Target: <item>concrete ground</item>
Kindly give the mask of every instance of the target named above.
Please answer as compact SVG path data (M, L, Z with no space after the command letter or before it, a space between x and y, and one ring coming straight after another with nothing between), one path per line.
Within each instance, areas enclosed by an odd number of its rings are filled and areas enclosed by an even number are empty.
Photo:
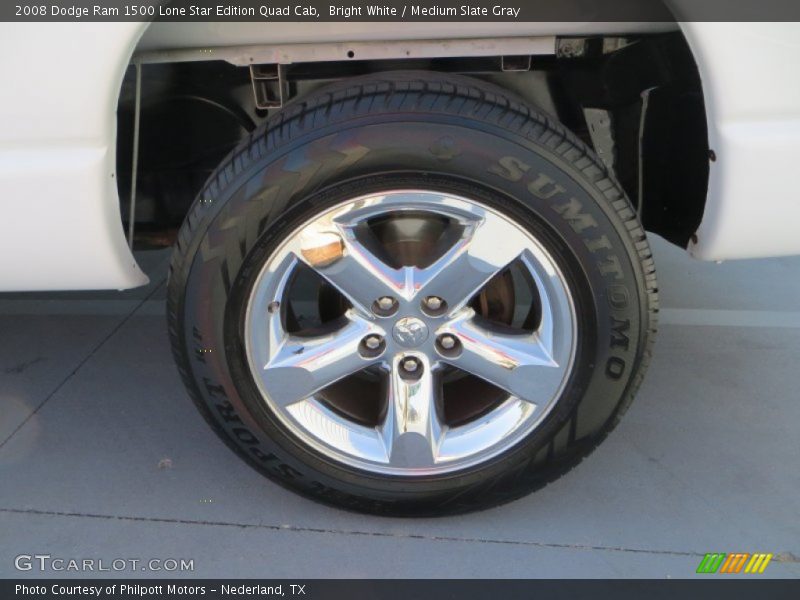
M352 514L304 500L267 481L235 457L206 426L187 398L170 356L163 314L167 252L143 252L138 257L153 279L150 287L123 293L0 295L0 559L0 578L38 575L14 570L14 556L40 553L62 558L194 559L194 577L691 577L705 552L770 552L777 555L763 576L800 577L800 394L797 383L800 352L800 258L708 264L691 261L683 252L654 239L663 310L655 357L640 393L620 426L600 448L571 473L534 495L502 507L467 516L421 520L386 519ZM165 576L164 572L125 571L120 575Z

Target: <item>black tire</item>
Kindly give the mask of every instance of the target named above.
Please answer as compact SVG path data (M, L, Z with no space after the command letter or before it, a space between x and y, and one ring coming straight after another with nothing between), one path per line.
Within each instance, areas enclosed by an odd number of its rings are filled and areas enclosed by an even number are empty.
M180 232L170 268L168 322L174 356L183 379L197 407L219 436L249 463L276 482L313 499L355 510L394 515L432 515L468 511L508 502L548 483L574 466L607 435L630 404L649 359L657 309L655 269L645 234L622 189L590 149L555 121L501 89L464 77L419 73L389 73L337 83L285 108L245 140L219 167L199 195ZM300 443L264 409L243 358L240 324L246 290L271 247L300 221L336 200L399 183L458 191L504 210L536 233L570 279L579 321L578 352L570 380L554 410L524 442L479 466L443 476L408 479L373 475L334 462Z

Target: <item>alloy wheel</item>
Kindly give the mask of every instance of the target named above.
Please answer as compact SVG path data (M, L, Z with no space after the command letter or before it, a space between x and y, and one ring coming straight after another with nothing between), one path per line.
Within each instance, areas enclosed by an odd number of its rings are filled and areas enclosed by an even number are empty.
M571 372L576 348L576 316L568 284L555 260L530 231L493 208L463 197L429 190L394 190L351 199L321 212L290 233L265 262L250 292L245 318L245 349L250 370L267 407L295 437L331 460L380 475L419 476L448 473L487 461L514 446L539 426L557 402Z

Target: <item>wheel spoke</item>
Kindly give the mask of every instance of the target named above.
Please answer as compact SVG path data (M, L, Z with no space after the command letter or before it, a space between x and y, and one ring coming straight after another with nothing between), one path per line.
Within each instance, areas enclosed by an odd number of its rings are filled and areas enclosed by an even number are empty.
M314 337L284 336L262 371L262 380L271 400L282 406L288 405L308 398L318 391L345 377L361 370L378 361L378 359L366 359L359 354L359 346L363 338L370 333L385 335L383 331L372 323L355 316L351 311L348 315L348 322L340 329L328 334Z
M465 223L462 235L444 255L415 276L416 287L426 296L435 296L446 299L451 314L464 306L495 275L520 256L526 246L526 240L521 232L511 229L493 214L486 213L484 218Z
M406 295L406 276L405 270L392 268L361 242L355 236L355 226L331 222L315 222L303 229L298 237L293 251L297 258L314 270L347 297L358 310L364 314L369 314L374 300L386 296L394 297Z
M405 379L401 374L398 357L394 362L389 381L388 405L385 419L379 430L391 465L395 467L416 468L430 467L435 463L442 436L443 427L437 412L434 380L429 361L425 358L421 358L423 372L416 380Z
M444 361L477 376L523 400L537 404L547 402L560 386L566 367L557 363L552 356L552 350L538 333L524 334L512 334L495 332L476 321L471 310L440 329L440 333L450 333L457 336L462 346L460 354L454 357L444 357Z

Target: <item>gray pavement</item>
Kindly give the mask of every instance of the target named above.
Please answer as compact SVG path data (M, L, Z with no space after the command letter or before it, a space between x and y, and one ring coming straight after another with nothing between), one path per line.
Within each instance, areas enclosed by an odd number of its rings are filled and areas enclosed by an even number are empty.
M153 280L147 288L123 292L0 295L0 547L0 577L33 577L39 573L15 571L14 556L41 553L63 558L194 559L194 577L690 577L705 552L770 552L777 555L763 576L800 577L800 394L797 383L800 342L800 258L701 264L657 238L653 240L659 274L663 314L655 356L642 389L622 423L600 448L568 475L535 494L505 506L461 517L418 520L377 518L349 513L304 500L269 482L241 462L212 433L193 408L174 369L166 337L163 306L167 252L141 252L138 258ZM166 576L170 572L121 571L122 576ZM86 576L92 573L48 572L49 576Z

